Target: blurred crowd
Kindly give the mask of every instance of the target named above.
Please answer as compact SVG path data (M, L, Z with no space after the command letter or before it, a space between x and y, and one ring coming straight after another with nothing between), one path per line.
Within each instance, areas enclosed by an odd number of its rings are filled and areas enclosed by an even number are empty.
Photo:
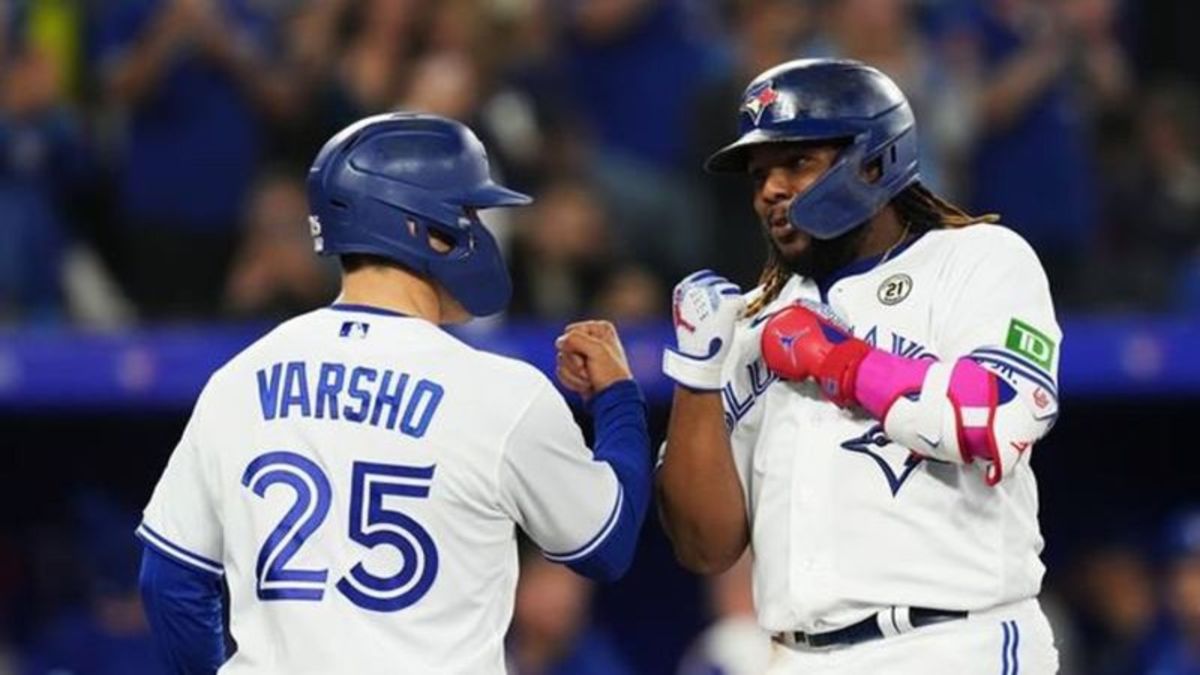
M702 159L734 136L741 90L756 73L785 59L845 55L890 73L913 101L921 133L923 181L972 212L995 212L1033 243L1050 274L1059 307L1078 311L1200 313L1200 51L1192 43L1200 7L1194 0L60 0L0 0L0 325L125 326L147 321L277 319L329 302L337 290L337 268L311 254L304 181L308 164L326 138L361 116L400 109L432 112L466 121L484 138L501 180L538 198L533 207L483 216L504 245L516 287L508 317L562 321L585 315L628 321L662 320L673 281L698 267L714 267L747 287L755 283L765 252L745 181L703 174ZM138 548L131 534L136 517L97 494L63 507L75 515L17 543L0 529L0 675L157 673L135 587ZM1047 602L1063 644L1064 675L1200 675L1200 514L1193 512L1149 537L1105 541L1052 568ZM508 645L515 675L637 674L629 652L593 607L594 587L568 571L527 553ZM679 675L758 673L769 646L753 622L746 562L706 586L712 622L681 659Z
M532 208L485 219L504 244L517 287L510 316L561 319L588 314L630 320L662 317L666 291L681 274L711 265L745 285L754 284L765 251L743 181L705 176L701 159L733 136L741 89L754 74L775 63L807 55L863 59L893 76L914 103L921 129L923 180L972 212L995 212L1033 243L1049 270L1060 306L1079 310L1200 312L1200 53L1188 42L1199 11L1190 0L387 0L0 0L0 322L119 326L139 321L280 317L330 301L336 286L336 271L310 254L304 188L307 164L326 137L358 117L393 110L424 110L464 120L480 132L504 181L539 198Z
M138 542L129 534L137 517L99 493L91 492L75 497L61 526L43 529L34 544L34 555L22 564L0 540L0 675L155 675L165 672L157 660L136 589ZM1182 509L1161 528L1084 547L1052 577L1040 600L1054 626L1061 659L1060 675L1195 675L1200 672L1200 509ZM595 604L597 586L564 566L546 561L533 547L522 545L521 568L512 625L506 640L509 672L513 675L759 675L768 664L772 650L769 636L759 628L754 618L749 557L744 558L727 573L703 581L702 626L670 670L645 670L645 655L617 637L616 622L632 620L627 616L606 620ZM665 646L681 625L664 625L640 644ZM667 594L640 599L645 604L674 602ZM682 625L693 618L678 615Z

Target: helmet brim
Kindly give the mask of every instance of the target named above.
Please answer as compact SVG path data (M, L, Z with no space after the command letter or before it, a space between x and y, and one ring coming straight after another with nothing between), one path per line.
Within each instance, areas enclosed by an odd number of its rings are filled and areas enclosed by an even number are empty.
M710 173L743 173L747 171L750 150L755 147L768 144L831 141L843 141L854 138L862 131L861 124L856 120L835 120L809 119L799 124L795 124L786 132L777 129L765 128L753 129L711 155L704 163L704 169Z
M463 205L482 209L486 208L530 205L534 199L529 195L502 186L489 181L467 192L463 198Z

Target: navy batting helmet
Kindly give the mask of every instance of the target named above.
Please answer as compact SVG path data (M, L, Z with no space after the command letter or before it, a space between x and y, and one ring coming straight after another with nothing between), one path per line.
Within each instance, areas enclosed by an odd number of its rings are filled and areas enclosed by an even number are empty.
M831 168L793 201L788 214L792 225L818 239L830 239L846 233L874 216L888 201L918 179L918 154L914 116L904 95L891 79L877 70L854 60L811 59L790 61L767 70L755 78L745 90L740 110L739 139L710 156L704 167L711 172L745 172L749 148L766 143L814 141L839 141L847 143ZM873 179L868 177L868 169L876 165L880 174Z
M365 118L338 133L323 146L309 171L308 182L311 227L317 253L325 255L357 253L379 255L439 282L470 313L479 317L503 310L511 295L511 282L495 241L476 216L476 209L530 204L531 197L496 184L491 180L486 151L474 133L462 123L432 115L396 113ZM431 232L452 246L448 252L434 250L429 241Z

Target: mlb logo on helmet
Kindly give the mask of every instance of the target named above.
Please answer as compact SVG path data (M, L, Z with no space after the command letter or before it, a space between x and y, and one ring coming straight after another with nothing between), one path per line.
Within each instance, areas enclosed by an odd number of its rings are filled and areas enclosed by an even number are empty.
M750 115L755 126L759 125L763 113L780 98L772 83L768 81L759 86L754 88L747 92L746 98L741 107L741 111L745 112Z
M310 234L313 238L315 252L322 253L324 249L324 240L322 236L322 227L318 217L309 215L309 220Z

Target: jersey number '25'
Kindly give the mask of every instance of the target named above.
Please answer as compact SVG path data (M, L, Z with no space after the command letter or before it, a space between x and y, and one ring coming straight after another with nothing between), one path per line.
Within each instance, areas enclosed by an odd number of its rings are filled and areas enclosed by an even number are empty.
M375 576L359 561L336 585L338 590L357 606L374 611L397 611L415 603L428 592L437 574L438 556L436 546L427 531L413 519L385 506L384 499L390 496L423 499L428 497L435 467L415 467L354 461L352 468L352 488L349 512L349 538L367 548L389 546L395 549L401 560L400 570L391 576ZM322 524L328 512L332 497L330 483L322 468L305 457L287 450L264 453L251 461L242 477L242 483L260 497L274 484L284 484L295 492L295 501L260 549L256 565L257 595L262 600L323 600L329 569L299 569L288 565L304 543Z

